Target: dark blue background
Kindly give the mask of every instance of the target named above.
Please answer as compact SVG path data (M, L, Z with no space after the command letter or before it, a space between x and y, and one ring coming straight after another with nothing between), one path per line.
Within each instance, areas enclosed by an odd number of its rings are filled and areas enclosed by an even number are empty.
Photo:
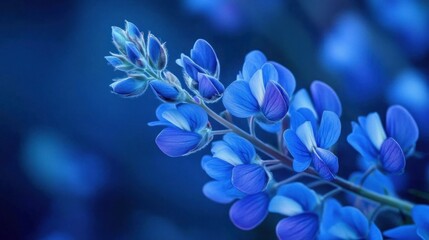
M246 232L236 229L228 219L228 206L216 204L204 197L201 188L210 179L200 168L201 153L177 159L168 158L159 151L154 140L160 129L147 127L147 122L154 120L158 102L151 92L135 99L123 99L111 94L108 86L112 78L122 76L107 65L103 57L115 49L111 43L110 28L113 24L122 28L125 19L134 23L144 32L150 31L167 43L170 58L168 68L180 77L180 70L173 61L183 52L187 54L196 39L203 38L213 44L221 63L221 79L226 85L234 80L248 50L261 49L268 57L287 66L295 74L298 88L307 87L315 79L326 81L336 89L342 100L344 109L342 141L338 146L342 176L346 177L355 166L356 153L346 144L345 139L350 130L350 121L371 111L379 111L383 120L388 105L399 103L405 105L415 116L422 133L417 148L420 156L409 159L407 170L409 174L397 181L403 186L400 194L417 202L426 202L425 198L411 193L409 189L429 192L428 147L429 130L426 120L429 115L429 68L428 3L416 1L335 1L226 0L206 1L189 0L175 1L67 1L26 1L0 2L0 153L0 239L268 239L274 237L275 217L271 217L254 231ZM418 4L420 10L415 10L411 4ZM221 111L221 103L213 107Z

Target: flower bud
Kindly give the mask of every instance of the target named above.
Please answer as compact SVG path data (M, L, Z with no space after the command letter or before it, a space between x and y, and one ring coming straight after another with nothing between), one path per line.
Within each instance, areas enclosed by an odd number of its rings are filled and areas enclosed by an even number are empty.
M161 44L161 43L158 38L157 38L152 34L149 33L147 43L147 51L149 58L150 64L159 71L164 70L167 64L167 51L164 44Z
M123 97L136 97L142 94L146 91L148 85L148 81L137 80L132 78L124 78L126 79L121 79L116 81L111 84L110 83L111 91L114 93L119 95Z

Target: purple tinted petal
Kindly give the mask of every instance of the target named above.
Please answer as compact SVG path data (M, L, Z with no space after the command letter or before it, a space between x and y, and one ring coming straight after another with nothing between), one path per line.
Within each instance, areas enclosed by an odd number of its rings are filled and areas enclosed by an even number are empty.
M301 172L307 169L311 163L312 158L310 153L305 146L301 141L293 130L289 129L285 131L284 136L284 140L288 150L291 153L294 158L293 165L294 170L297 172Z
M261 109L265 117L270 121L276 122L280 120L286 116L289 106L289 99L284 97L286 93L282 94L282 87L273 81L269 81L266 87L266 91Z
M417 227L417 231L418 235L424 239L429 239L429 205L416 205L412 210L412 216L415 223Z
M213 77L205 74L198 73L198 80L199 84L198 86L198 90L202 97L207 100L212 101L216 100L220 98L224 91L224 87L220 81L219 81Z
M200 107L194 104L190 104L185 103L181 104L177 104L177 110L187 121L192 131L198 131L207 126L208 122L208 116L206 112Z
M387 138L383 143L380 150L380 161L383 171L393 174L399 174L403 173L405 166L406 163L404 154L399 144L392 138Z
M314 81L311 85L311 92L316 110L319 116L321 116L324 110L325 111L331 111L335 113L340 117L342 112L342 108L341 103L337 95L333 89L325 83L324 83L320 81Z
M191 57L194 61L197 64L209 72L213 76L217 74L218 72L219 64L218 59L214 50L212 47L206 40L202 39L198 39L195 43L192 50L191 51Z
M267 60L265 56L262 52L255 50L246 55L245 60L245 62L243 66L242 74L244 78L244 80L248 81L252 77L254 73L262 67L262 66Z
M315 169L319 174L321 177L327 180L331 180L334 179L339 167L338 163L338 159L333 153L328 150L327 150L320 148L316 148L316 150L313 155L313 164Z
M224 135L223 139L229 146L232 150L240 159L243 164L250 164L254 159L256 155L256 153L255 149L251 143L245 139L233 133L229 133L225 135Z
M402 226L387 230L388 231L383 232L384 236L388 237L388 239L399 240L407 239L408 240L421 240L421 239L417 234L417 230L416 225L406 225Z
M363 128L358 124L354 122L352 122L352 126L353 130L351 134L348 135L347 140L349 144L365 158L370 159L377 159L378 155L378 151L377 151L365 132Z
M177 157L186 155L190 153L194 152L199 145L202 138L199 134L192 132L185 131L177 128L166 128L160 132L156 139L156 143L162 152L171 157Z
M210 156L204 156L202 159L202 167L207 174L211 177L217 180L231 180L233 165L227 162L217 158L214 158Z
M415 121L411 115L406 109L398 105L396 105L389 108L386 115L386 124L388 136L394 138L399 144L405 153L406 153L413 148L419 136L419 130L417 125Z
M337 142L341 132L341 124L340 120L337 115L333 112L329 111L324 111L322 117L319 130L318 129L317 140L318 146L322 148L327 149Z
M260 224L264 220L268 213L268 209L269 199L268 195L265 193L257 193L259 194L249 195L234 203L230 209L229 214L231 220L235 226L243 230L249 230L254 228Z
M276 62L271 62L269 63L273 64L277 71L278 75L278 82L285 90L289 96L292 96L296 86L296 82L294 77L292 73L286 68L282 65Z
M239 190L247 194L255 194L260 192L265 189L268 179L268 177L263 167L259 165L253 164L244 164L236 166L232 169L232 184Z
M259 106L257 101L253 95L250 89L248 82L240 80L238 80L229 85L226 89L224 93L223 99L223 103L226 109L233 115L240 118L246 118L251 116L259 112Z
M319 224L318 215L311 213L303 213L290 217L286 218L282 220L277 224L276 231L278 238L282 240L296 239L297 240L311 240L316 238L318 232Z
M206 183L203 188L203 192L205 196L213 201L220 203L229 203L238 198L240 198L244 196L244 194L239 191L234 187L232 185L229 181L213 181Z

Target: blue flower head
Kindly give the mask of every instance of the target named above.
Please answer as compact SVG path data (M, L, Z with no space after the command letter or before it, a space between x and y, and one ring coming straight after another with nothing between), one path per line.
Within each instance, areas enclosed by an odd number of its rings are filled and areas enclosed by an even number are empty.
M339 98L334 90L330 86L323 82L319 81L315 81L310 85L311 94L311 98L306 90L304 89L299 90L294 96L291 106L292 111L296 111L302 108L309 109L314 115L318 119L321 117L324 111L330 111L336 113L340 118L342 113L342 107Z
M384 235L390 239L402 239L417 240L422 239L420 240L425 240L429 239L429 205L416 205L412 210L412 217L415 224L401 226L385 231Z
M156 114L159 121L149 123L149 126L157 126L159 125L167 127L159 133L156 139L156 143L162 152L171 157L175 157L184 156L195 152L203 148L212 140L211 129L206 112L198 106L193 104L180 104L176 105L172 104L162 104L157 109Z
M278 238L282 240L291 239L315 239L318 233L319 227L319 215L316 213L319 202L318 198L315 192L301 183L292 183L281 186L278 190L276 195L271 200L269 206L269 211L281 214L287 216L277 224L276 230Z
M269 124L275 123L283 119L286 115L289 108L289 99L295 88L295 79L290 71L281 65L275 62L268 62L264 54L259 51L252 51L246 57L242 72L238 75L237 80L227 87L224 95L223 102L226 109L233 115L240 118L255 117L258 123Z
M143 35L133 23L126 21L125 31L118 27L112 27L112 37L113 43L118 51L118 53L111 53L111 56L107 56L105 57L109 64L113 66L117 70L125 72L127 74L127 78L117 80L110 85L112 92L124 97L135 97L143 94L146 90L150 81L154 80L159 78L161 72L165 69L167 62L167 51L164 44L161 44L159 40L153 35L149 33L146 45L146 43Z
M293 112L291 118L291 128L285 131L284 136L285 143L289 151L294 158L293 163L293 169L298 172L305 171L310 165L312 162L315 169L323 179L333 180L338 170L338 158L329 150L337 141L341 132L341 123L337 114L330 111L323 111L319 127L314 116L310 110L305 108L302 108L297 111Z
M190 53L190 57L184 54L181 55L181 58L176 61L178 65L182 67L184 71L184 74L187 86L198 95L202 97L207 102L216 102L223 95L224 89L223 84L219 81L220 65L216 53L210 44L206 41L202 39L198 39L195 43Z
M203 189L204 194L212 200L221 203L228 203L237 199L241 199L234 203L230 210L230 217L232 221L238 228L247 230L255 227L261 223L268 213L268 207L269 197L265 191L270 178L257 156L253 144L233 133L228 133L223 138L223 140L212 143L212 156L205 156L202 160L202 167L210 177L215 180L206 184Z
M386 115L386 132L377 113L371 113L367 116L358 118L358 123L352 122L353 132L348 136L347 140L364 158L369 159L375 162L380 170L386 173L393 174L399 174L403 172L406 164L405 158L413 153L416 142L418 138L419 132L417 125L413 118L407 110L401 106L396 105L389 108Z
M329 199L325 201L319 239L325 240L340 239L354 239L381 240L382 236L380 231L377 226L373 222L369 223L366 217L357 209L351 206L343 207L334 199Z

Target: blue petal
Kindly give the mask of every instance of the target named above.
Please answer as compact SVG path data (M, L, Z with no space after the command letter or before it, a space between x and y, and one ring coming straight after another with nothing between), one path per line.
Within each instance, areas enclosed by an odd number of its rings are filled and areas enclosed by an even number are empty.
M210 156L204 156L202 159L202 167L207 174L211 177L217 180L231 180L232 174L233 165L227 162L217 158L214 158Z
M202 39L198 39L195 43L192 50L191 51L191 57L194 61L197 64L214 76L214 75L218 74L219 68L219 64L218 59L214 50L212 47L206 40Z
M338 163L338 159L333 153L328 150L327 150L320 148L316 148L316 150L314 154L313 155L313 164L315 169L319 174L321 177L327 180L331 180L334 179L339 167Z
M255 149L251 143L245 139L233 133L227 133L229 134L224 135L223 139L230 147L238 157L239 157L243 164L249 164L253 162L256 156L256 153Z
M388 138L383 144L381 147L380 154L380 161L383 171L393 174L399 174L403 173L405 166L406 162L405 161L405 157L401 148L399 144L392 138Z
M361 238L363 238L367 236L369 232L368 220L365 217L359 209L349 206L345 207L343 207L342 206L340 219L348 226L342 229L336 229L338 235L336 236L358 236L354 239Z
M242 160L240 158L231 148L229 144L228 144L224 141L217 141L212 143L212 146L211 151L213 155L213 157L218 158L227 162L234 166L238 165L243 164Z
M199 144L202 139L201 135L193 132L184 131L180 129L176 128L166 128L160 132L156 139L156 143L162 152L171 157L177 157L186 155L195 151Z
M419 130L417 125L415 121L411 115L406 109L398 105L396 105L389 108L386 115L386 125L388 135L396 140L404 151L404 153L408 153L414 146L419 136Z
M126 27L125 28L128 35L131 39L136 40L141 38L141 33L137 27L136 26L136 25L128 21L125 21L126 25Z
M341 207L342 207L339 202L335 199L331 198L328 199L324 201L323 215L321 223L321 232L328 232L331 227L331 226L335 225L335 223L342 219L338 219L341 213Z
M282 122L283 121L279 121L274 123L269 123L264 119L257 118L256 121L257 124L265 131L271 133L275 133L280 131L281 130Z
M208 116L207 114L202 108L197 105L193 104L181 104L177 105L177 110L187 121L190 127L191 131L198 131L202 129L203 128L207 127L208 121Z
M138 80L131 78L127 78L125 79L119 80L112 83L110 86L113 93L120 95L124 97L135 97L139 96L145 92L147 88L148 84L148 82L146 81Z
M173 102L177 100L179 95L179 92L174 86L163 81L157 80L153 80L155 81L151 81L150 85L153 91L158 98L164 101L171 102Z
M290 114L291 116L291 129L295 130L306 121L310 121L312 126L313 130L316 131L318 127L317 126L317 121L314 114L312 113L310 109L305 108L301 108L297 110L292 110ZM314 135L317 135L317 132L314 132Z
M313 113L315 117L318 117L318 115L310 98L307 91L305 89L301 89L294 95L291 104L291 109L295 111L297 111L302 108L304 108L308 109Z
M316 193L305 185L301 183L297 182L293 183L292 183L281 186L277 191L277 195L282 196L284 196L292 199L298 203L302 208L305 211L313 211L316 207L318 203L318 199Z
M124 31L120 28L115 26L112 26L112 38L113 42L117 49L123 53L124 53L124 49L126 44L126 35Z
M269 63L273 64L277 71L278 75L278 83L282 86L289 96L292 96L296 86L296 82L294 77L292 73L286 68L282 65L276 62L271 62Z
M219 99L222 95L224 91L224 87L221 82L214 78L214 77L204 74L198 73L198 80L199 84L198 86L198 90L202 97L207 100L212 101Z
M240 118L246 118L254 115L259 112L259 107L258 103L256 99L252 94L248 82L241 80L237 80L231 84L227 87L224 93L223 99L223 103L226 109L233 115Z
M388 231L383 232L384 235L390 239L403 240L403 239L412 240L421 240L421 239L417 234L417 229L416 225L405 225L403 226L402 226L387 230Z
M246 55L245 59L245 63L244 63L242 72L244 79L244 80L248 81L253 76L255 72L261 68L264 63L266 63L267 60L265 56L262 52L255 50Z
M386 135L378 113L371 113L365 118L360 118L361 125L365 128L368 137L376 148L376 149L380 149L382 145L386 138Z
M353 130L351 134L348 135L347 140L349 144L365 158L368 159L377 159L378 155L378 151L375 148L375 147L367 136L367 135L363 128L358 124L354 122L352 122L352 126Z
M232 169L232 184L239 190L247 194L255 194L260 192L265 189L267 184L268 178L267 174L262 166L254 164L244 164L236 166Z
M293 130L289 129L287 130L286 130L283 137L288 150L294 158L293 165L294 170L297 172L301 172L307 169L311 163L312 158L310 153L305 146L301 141Z
M262 70L259 70L255 72L255 73L250 79L248 82L249 86L253 96L254 96L257 101L259 106L262 106L265 94L265 84Z
M234 203L230 209L229 214L230 218L235 226L243 230L249 230L254 228L260 224L264 220L268 213L268 208L269 198L266 193L257 193L259 194L248 195L240 200Z
M277 83L278 79L278 73L276 69L273 64L269 63L265 63L261 68L262 73L263 77L264 86L266 86L269 81L273 81Z
M134 43L130 42L126 42L126 51L128 59L134 64L137 64L137 61L141 58L143 57L139 50L137 48Z
M194 81L196 81L197 82L192 84L197 84L198 78L198 73L203 72L205 72L195 63L194 63L192 59L187 56L183 54L181 56L181 62L185 73ZM194 88L196 87L194 86L193 86Z
M121 65L123 64L121 60L117 57L111 56L105 56L105 58L109 63L111 65L116 68L116 67Z
M176 104L164 103L160 105L159 105L156 110L156 115L159 121L149 122L148 125L151 126L168 126L175 127L175 125L166 120L162 115L166 111L176 110Z
M287 216L293 216L304 212L304 210L302 206L297 202L293 199L288 197L277 195L271 199L269 206L269 211L274 213L278 213Z
M212 181L207 183L206 183L203 188L203 192L206 197L216 202L221 203L229 203L238 198L240 198L244 196L244 194L237 190L230 182L231 181Z
M308 240L315 239L317 235L319 226L319 220L317 215L313 213L304 213L289 217L282 220L277 224L276 231L278 238L282 240L296 239L297 240Z
M162 53L162 46L159 40L153 34L149 33L148 35L147 46L147 52L151 61L156 65L157 65L160 60Z
M340 135L341 131L341 123L339 117L334 112L328 111L324 111L322 117L322 118L318 132L317 137L317 142L319 147L326 149L330 148L332 145L336 143Z
M325 111L331 111L335 113L340 117L342 113L342 108L341 103L337 95L333 89L325 83L324 83L320 81L314 81L310 86L315 108L319 116L321 116L324 110Z
M270 121L276 122L284 118L288 112L289 104L289 100L286 93L284 91L281 86L273 81L269 81L267 85L265 94L261 109L265 117Z
M383 240L383 238L381 232L377 226L373 221L370 226L369 232L367 238L369 240Z
M421 238L425 239L429 239L429 205L416 205L412 210L412 216L415 223L417 227L417 233Z
M301 141L306 147L309 152L312 152L315 147L317 147L317 144L315 139L314 132L312 125L310 121L306 121L298 127L295 131L296 134Z

